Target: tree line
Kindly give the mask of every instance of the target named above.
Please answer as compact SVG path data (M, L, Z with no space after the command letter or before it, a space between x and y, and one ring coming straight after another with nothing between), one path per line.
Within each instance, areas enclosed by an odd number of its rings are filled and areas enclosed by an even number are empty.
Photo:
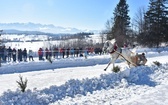
M117 44L120 46L124 45L124 43L126 43L131 45L135 44L132 42L135 42L141 45L149 47L159 47L163 43L167 44L168 40L168 1L166 0L150 0L149 3L147 10L146 10L143 8L139 8L139 9L132 20L132 22L130 22L130 16L128 15L129 9L129 5L128 5L126 0L120 0L116 7L115 8L113 13L113 17L106 22L106 30L102 31L107 34L107 40L110 40L114 38L117 40Z

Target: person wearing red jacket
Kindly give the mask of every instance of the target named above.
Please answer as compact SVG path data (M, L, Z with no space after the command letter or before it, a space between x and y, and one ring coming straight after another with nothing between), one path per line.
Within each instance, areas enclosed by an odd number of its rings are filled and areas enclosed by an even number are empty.
M43 57L43 49L41 48L39 48L38 52L39 60L44 60Z

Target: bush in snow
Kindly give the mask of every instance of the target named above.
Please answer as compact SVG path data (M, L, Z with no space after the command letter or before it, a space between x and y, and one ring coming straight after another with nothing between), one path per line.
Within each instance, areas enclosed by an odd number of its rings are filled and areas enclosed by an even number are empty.
M119 66L115 66L114 68L113 66L113 72L115 72L116 73L120 71L120 67Z
M27 86L27 82L28 82L27 77L24 82L23 80L23 77L20 75L19 74L19 78L20 80L15 82L19 83L18 84L18 85L22 92L25 92L25 90Z
M156 61L153 62L153 63L158 66L162 65L161 64L160 62Z

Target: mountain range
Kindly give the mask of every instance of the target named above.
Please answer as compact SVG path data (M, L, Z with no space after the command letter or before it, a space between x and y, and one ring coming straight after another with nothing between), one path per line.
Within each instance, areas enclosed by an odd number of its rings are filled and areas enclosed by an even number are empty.
M0 30L3 30L3 32L8 33L13 33L17 32L21 33L26 32L32 32L37 33L35 32L51 33L57 34L62 33L70 33L70 34L82 32L87 32L98 33L98 30L83 30L75 28L67 27L56 26L52 24L46 24L34 23L28 22L30 23L0 23Z

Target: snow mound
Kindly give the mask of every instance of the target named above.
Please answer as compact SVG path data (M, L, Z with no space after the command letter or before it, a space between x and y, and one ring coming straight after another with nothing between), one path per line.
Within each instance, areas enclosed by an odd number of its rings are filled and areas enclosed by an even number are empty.
M159 67L152 65L150 67L144 66L142 66L134 68L129 69L127 68L124 70L117 73L102 74L99 78L92 78L90 79L86 78L82 80L74 79L72 79L68 81L64 84L60 86L51 86L50 88L46 88L42 90L36 90L38 89L31 90L27 90L27 91L23 93L18 89L15 91L7 90L9 91L4 92L2 96L0 96L0 105L45 105L56 102L65 98L68 97L74 98L77 95L82 95L87 96L85 95L91 94L95 91L104 90L108 90L117 87L123 87L127 88L131 85L147 85L153 87L157 85L155 81L152 80L152 77L150 77L151 74L155 74L155 76L159 77L159 75L163 75L163 73L166 72L167 67L168 69L168 64L165 64Z

